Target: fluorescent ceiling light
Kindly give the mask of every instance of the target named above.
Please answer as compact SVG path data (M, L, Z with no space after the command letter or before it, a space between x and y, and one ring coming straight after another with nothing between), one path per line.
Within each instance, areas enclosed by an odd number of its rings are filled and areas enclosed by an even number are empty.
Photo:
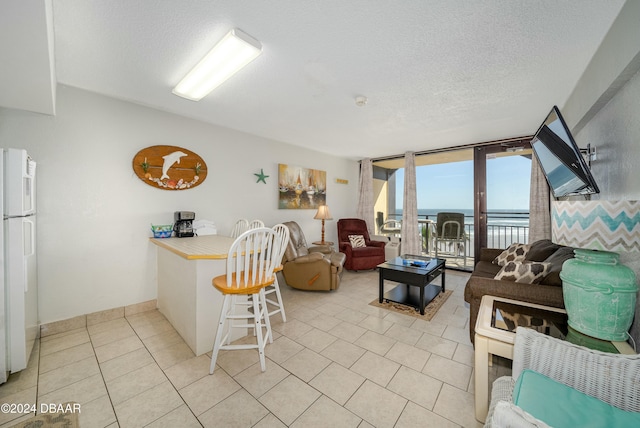
M234 29L227 33L224 37L178 84L173 90L174 94L197 102L262 53L262 47L260 42L238 29Z

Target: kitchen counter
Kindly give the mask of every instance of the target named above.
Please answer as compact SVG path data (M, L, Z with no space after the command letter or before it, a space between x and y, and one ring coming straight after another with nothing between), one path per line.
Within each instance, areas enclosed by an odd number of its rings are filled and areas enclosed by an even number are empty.
M229 248L234 241L234 238L218 235L206 235L206 236L183 238L151 238L151 241L158 246L166 249L188 260L205 259L226 259Z
M151 238L150 241L157 246L157 259L158 309L174 327L197 356L201 355L212 350L223 302L223 295L213 287L211 282L214 277L226 273L226 262L228 251L234 241L231 237L216 235L205 235L207 236L184 238ZM247 334L246 330L237 329L231 340L235 340Z

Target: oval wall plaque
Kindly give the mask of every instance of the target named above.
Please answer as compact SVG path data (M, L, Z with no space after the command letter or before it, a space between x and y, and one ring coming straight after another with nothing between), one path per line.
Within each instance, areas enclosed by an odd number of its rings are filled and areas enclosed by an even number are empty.
M133 170L142 181L153 187L168 190L186 190L197 186L205 180L207 175L207 167L205 161L198 155L190 150L175 146L159 145L145 148L139 151L134 157L132 162Z

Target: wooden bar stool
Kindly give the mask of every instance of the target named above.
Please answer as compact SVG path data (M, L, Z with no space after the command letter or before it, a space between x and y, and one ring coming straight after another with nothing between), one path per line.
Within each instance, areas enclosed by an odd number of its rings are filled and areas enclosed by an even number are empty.
M249 221L246 219L239 219L235 224L230 234L230 237L235 238L236 238L249 229Z
M248 223L248 229L253 229L258 228L265 227L263 220L255 219Z
M270 317L280 312L283 322L286 322L286 317L278 280L277 273L283 270L281 262L289 242L289 236L290 232L288 227L283 224L276 224L273 228L276 234L276 253L273 257L279 262L274 271L276 275L275 280L273 284L265 288L265 295L276 293L275 300L266 298L266 302L277 308L269 312L269 317Z
M258 228L249 230L238 236L229 249L226 268L226 274L213 278L212 282L214 287L224 295L223 305L214 342L210 368L210 375L214 370L219 350L258 349L262 372L266 370L264 350L267 340L272 341L272 336L265 296L265 287L272 285L275 280L274 270L282 261L276 258L278 239L274 230L270 228ZM233 328L254 328L257 344L230 344L231 332ZM252 309L251 313L246 311L247 304L246 299L242 302L237 298L241 296L250 297ZM246 323L236 324L234 320L246 320ZM236 306L245 306L242 311L236 311ZM267 328L263 336L263 327Z

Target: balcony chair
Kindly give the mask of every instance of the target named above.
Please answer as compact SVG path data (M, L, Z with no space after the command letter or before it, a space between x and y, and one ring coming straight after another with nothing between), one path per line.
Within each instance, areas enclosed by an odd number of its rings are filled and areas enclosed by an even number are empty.
M308 247L305 237L299 225L293 221L282 223L289 229L290 239L282 261L284 279L289 286L297 289L317 291L324 290L335 290L339 287L346 255L333 251L327 246Z
M557 339L527 328L517 327L513 355L512 376L503 376L495 380L492 387L491 402L484 427L500 427L593 426L640 426L640 355L613 354L594 350Z
M349 270L360 270L375 269L377 266L385 261L385 248L386 242L371 240L364 220L355 218L338 219L337 225L339 246L340 251L346 255L345 268Z
M400 220L388 219L385 222L382 212L377 212L376 222L378 227L378 231L380 235L389 235L399 237L401 233L401 228L402 224Z
M272 285L275 280L275 268L280 264L278 243L278 239L274 230L270 228L259 228L246 231L235 240L229 249L226 264L226 274L214 277L212 281L214 287L224 295L223 305L214 342L210 368L210 375L214 371L219 350L258 349L261 369L264 373L266 368L264 351L267 340L273 341L265 294L265 287ZM257 343L231 344L232 328L254 328ZM246 319L247 323L237 324L233 321ZM246 296L246 299L237 299L238 296ZM251 306L252 310L248 312L246 306ZM250 296L250 304L246 303ZM266 330L264 334L262 330L264 326ZM236 305L242 308L237 310Z
M465 269L466 267L466 251L465 253L466 235L464 229L464 214L452 212L438 212L433 238L435 257L443 257L448 259L455 258L462 258Z

